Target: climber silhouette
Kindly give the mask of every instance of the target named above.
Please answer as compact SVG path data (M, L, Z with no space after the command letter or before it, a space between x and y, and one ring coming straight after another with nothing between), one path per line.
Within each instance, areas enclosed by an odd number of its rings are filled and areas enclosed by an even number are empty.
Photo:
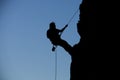
M52 51L55 51L55 48L59 45L63 46L64 48L65 46L68 47L64 49L68 49L72 47L70 46L69 46L67 42L61 39L61 37L60 37L62 33L68 25L64 25L66 26L61 29L57 29L55 23L56 22L52 22L49 24L49 28L47 32L47 37L51 42L53 45Z
M52 51L54 51L55 50L56 46L60 46L63 47L71 55L71 57L73 57L73 54L72 55L73 47L67 43L67 41L61 39L61 37L60 37L62 33L68 25L65 25L65 27L64 27L60 30L60 29L56 29L56 26L54 22L52 22L49 24L49 29L47 30L47 37L51 42L53 45ZM72 63L71 63L71 79L70 80L74 80L74 79L72 79L73 78L73 74L75 74L73 69L75 68L73 67L74 66L73 63L74 61L72 60ZM72 58L72 59L74 59ZM76 68L77 69L77 68ZM76 78L77 78L77 77Z

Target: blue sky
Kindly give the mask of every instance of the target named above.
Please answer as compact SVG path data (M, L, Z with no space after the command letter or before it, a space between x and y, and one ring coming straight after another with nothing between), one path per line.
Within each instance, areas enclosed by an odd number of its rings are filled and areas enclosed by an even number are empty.
M55 53L51 51L52 47L52 46L51 42L47 39L46 34L46 32L49 27L49 23L53 21L55 22L58 29L60 29L64 27L77 9L79 8L79 4L80 4L82 0L6 0L0 7L0 75L6 80L54 80L55 76ZM57 63L57 69L58 71L57 76L57 80L69 80L70 76L70 69L71 57L63 48L59 47L57 49L57 58L58 56ZM79 42L80 37L77 32L77 28L76 24L78 21L79 15L79 11L75 16L71 23L67 26L69 26L64 32L61 37L73 46L75 44Z

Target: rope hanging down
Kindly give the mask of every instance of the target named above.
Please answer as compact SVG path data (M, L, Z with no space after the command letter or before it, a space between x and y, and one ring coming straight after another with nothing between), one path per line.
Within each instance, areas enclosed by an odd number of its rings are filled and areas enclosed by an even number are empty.
M55 50L55 80L57 80L57 50Z

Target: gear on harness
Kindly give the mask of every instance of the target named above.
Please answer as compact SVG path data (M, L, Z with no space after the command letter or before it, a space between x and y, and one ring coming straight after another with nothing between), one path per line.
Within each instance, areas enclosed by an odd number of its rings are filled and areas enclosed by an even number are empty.
M56 48L57 47L53 46L52 51L55 51Z

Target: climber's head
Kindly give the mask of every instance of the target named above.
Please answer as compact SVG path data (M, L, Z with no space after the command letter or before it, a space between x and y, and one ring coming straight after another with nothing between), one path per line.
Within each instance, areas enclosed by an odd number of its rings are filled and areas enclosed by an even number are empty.
M55 29L56 27L55 23L53 22L51 22L49 26L51 30L52 29Z

